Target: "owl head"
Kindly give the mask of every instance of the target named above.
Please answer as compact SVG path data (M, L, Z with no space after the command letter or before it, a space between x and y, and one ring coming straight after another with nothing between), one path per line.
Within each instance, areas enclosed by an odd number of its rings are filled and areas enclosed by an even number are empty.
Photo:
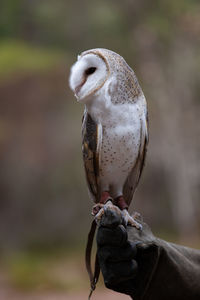
M111 90L115 89L116 95L116 101L120 95L128 101L129 96L133 102L133 97L137 96L141 91L135 75L132 69L128 65L122 57L116 53L110 50L98 48L82 52L73 66L72 65L69 81L70 86L79 102L85 102L97 93L105 84L109 82L110 91ZM121 97L120 101L121 103L122 99Z

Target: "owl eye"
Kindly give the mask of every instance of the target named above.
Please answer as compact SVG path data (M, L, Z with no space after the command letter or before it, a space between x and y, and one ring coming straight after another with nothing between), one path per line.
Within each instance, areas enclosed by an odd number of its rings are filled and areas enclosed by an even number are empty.
M92 74L96 71L96 67L91 67L85 70L85 74L88 76Z

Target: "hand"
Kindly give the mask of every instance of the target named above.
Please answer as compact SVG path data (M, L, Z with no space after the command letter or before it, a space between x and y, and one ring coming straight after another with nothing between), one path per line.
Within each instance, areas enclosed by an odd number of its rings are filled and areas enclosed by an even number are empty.
M147 224L143 223L138 215L136 220L142 224L142 230L138 230L134 227L129 226L125 227L123 224L123 217L113 210L106 209L101 219L97 233L97 252L100 266L106 287L115 291L129 295L136 300L144 292L144 288L148 282L152 271L154 267L157 255L157 249L155 245L155 238Z
M149 227L138 218L136 220L142 224L142 231L130 226L124 227L121 212L117 213L113 210L106 209L99 225L97 236L97 250L100 267L102 271L106 287L119 292L130 295L132 299L136 300L147 299L151 300L158 299L166 300L171 299L177 300L184 299L200 299L200 287L199 283L200 271L200 254L199 250L189 248L167 242L154 236Z
M135 259L137 250L136 243L128 241L127 237L128 237L126 229L121 223L121 219L111 210L106 210L102 218L100 227L98 228L97 237L97 242L98 250L97 252L101 270L104 278L105 285L110 289L130 295L134 294L134 282L133 280L136 276L138 267Z

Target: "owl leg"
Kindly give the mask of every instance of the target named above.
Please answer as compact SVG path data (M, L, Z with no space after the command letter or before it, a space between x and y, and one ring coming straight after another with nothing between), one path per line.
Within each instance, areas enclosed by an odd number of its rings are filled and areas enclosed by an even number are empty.
M128 206L123 196L118 196L118 197L114 199L114 204L120 208L122 210L127 209L128 211Z
M142 225L135 220L134 217L131 217L128 211L128 206L123 196L120 196L116 198L115 197L114 204L117 206L122 210L124 219L126 224L130 225L137 228L138 229L142 229Z
M104 191L103 193L102 191L101 197L99 203L97 203L97 204L93 206L92 212L92 216L93 214L94 216L98 214L101 209L103 208L104 204L105 204L109 201L111 201L112 203L113 200L108 191Z

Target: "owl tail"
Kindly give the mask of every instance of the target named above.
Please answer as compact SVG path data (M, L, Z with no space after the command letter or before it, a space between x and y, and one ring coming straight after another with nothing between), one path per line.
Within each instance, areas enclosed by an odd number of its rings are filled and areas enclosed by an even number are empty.
M88 300L90 300L91 297L94 290L95 290L97 282L98 282L100 272L100 268L98 258L96 253L95 262L95 266L94 273L93 273L91 265L91 255L93 242L97 224L95 220L93 220L88 236L86 248L85 253L85 262L87 271L89 276L90 282L90 292L88 298Z

